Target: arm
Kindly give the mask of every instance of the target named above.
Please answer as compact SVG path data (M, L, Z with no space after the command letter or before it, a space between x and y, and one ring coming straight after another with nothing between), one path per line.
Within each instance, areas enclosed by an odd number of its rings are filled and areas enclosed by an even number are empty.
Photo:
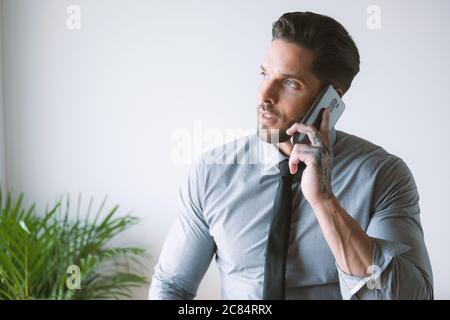
M155 270L149 292L149 299L194 299L200 282L208 268L215 251L215 244L213 239L209 233L209 228L203 217L202 210L202 202L200 177L203 166L197 165L192 167L187 182L182 186L180 190L178 215L168 235L164 244L157 264Z
M312 126L295 124L286 132L290 134L301 132L307 134L312 145L298 144L293 147L290 158L291 172L295 174L299 160L306 164L301 183L302 191L315 213L324 236L336 260L343 299L357 298L366 299L429 299L433 298L431 269L423 237L419 216L418 196L416 187L410 171L400 159L394 163L390 162L376 188L374 198L378 200L374 208L374 212L367 230L363 231L358 224L341 206L334 196L331 186L332 149L329 143L328 121L330 113L324 112L320 132Z
M377 180L374 197L378 202L374 205L373 214L366 232L372 242L373 247L372 264L374 268L372 278L355 277L346 273L338 267L341 290L344 297L358 299L433 299L432 271L424 240L420 219L419 197L413 177L407 166L402 160L398 158L385 164L382 175Z
M365 233L334 198L325 204L314 209L325 237L336 259L337 266L342 295L344 299L432 299L433 295L431 267L429 261L419 217L420 211L418 203L418 196L414 181L403 161L399 161L392 169L391 175L384 175L384 183L388 180L398 179L398 184L387 193L381 204L375 211Z

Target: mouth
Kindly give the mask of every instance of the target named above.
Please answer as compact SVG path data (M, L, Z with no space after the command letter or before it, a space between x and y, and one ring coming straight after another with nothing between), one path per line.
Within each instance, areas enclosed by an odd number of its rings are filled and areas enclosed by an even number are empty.
M271 113L264 111L260 111L259 116L260 123L264 125L269 125L274 124L278 121L278 117L275 115Z

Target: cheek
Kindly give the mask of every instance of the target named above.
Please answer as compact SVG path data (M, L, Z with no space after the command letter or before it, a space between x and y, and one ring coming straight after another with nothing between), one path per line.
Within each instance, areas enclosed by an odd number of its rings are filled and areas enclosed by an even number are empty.
M283 104L283 114L286 120L297 120L305 114L309 108L310 104L309 103L309 99L305 99L305 97L297 95L298 96L293 96L285 97Z

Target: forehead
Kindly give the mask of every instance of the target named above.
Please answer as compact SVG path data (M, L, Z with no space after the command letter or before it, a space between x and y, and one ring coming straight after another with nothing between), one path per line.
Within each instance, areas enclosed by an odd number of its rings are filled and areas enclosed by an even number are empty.
M287 42L282 40L277 39L272 41L270 47L269 47L262 63L263 67L273 73L289 74L293 74L301 76L305 78L313 76L311 69L314 59L314 51L296 44Z

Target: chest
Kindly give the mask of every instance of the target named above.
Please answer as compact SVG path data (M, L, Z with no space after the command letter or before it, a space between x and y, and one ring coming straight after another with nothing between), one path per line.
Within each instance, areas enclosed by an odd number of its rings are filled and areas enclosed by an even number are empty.
M278 176L262 176L241 172L238 179L232 179L228 174L210 184L215 186L206 193L204 214L210 228L210 232L216 244L216 259L220 260L221 268L227 268L227 273L237 273L243 276L263 277L267 238L273 215L272 209L278 183ZM319 224L312 209L302 195L300 185L294 182L293 188L292 211L287 264L287 275L290 286L309 285L337 281L337 273L335 265L335 260L324 238ZM361 199L347 196L352 190L346 185L336 185L333 190L342 204L354 210L353 215L363 227L368 224L369 208Z

